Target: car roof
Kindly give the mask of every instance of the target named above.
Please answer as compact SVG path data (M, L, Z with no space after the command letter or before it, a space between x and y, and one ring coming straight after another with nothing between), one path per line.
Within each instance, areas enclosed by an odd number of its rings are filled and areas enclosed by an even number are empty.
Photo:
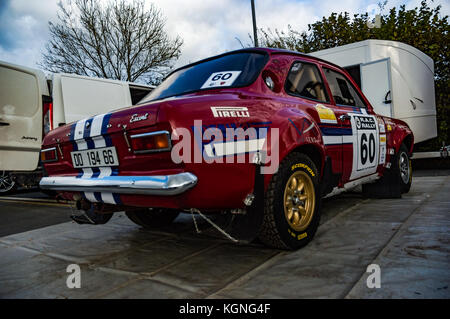
M306 57L306 58L318 61L334 66L340 69L343 69L340 66L326 60L313 56L309 54L295 51L286 49L275 48L259 47L254 47L252 49L265 51L273 55L274 54L285 54L298 56L302 57ZM240 51L241 50L237 50L233 52Z
M191 63L178 68L169 73L167 77L176 71L190 67L204 62L228 55L241 52L264 52L270 55L281 54L293 55L303 57L331 65L340 69L343 69L340 66L330 62L308 54L285 49L274 48L260 47L248 47L250 48L245 48L226 52L218 55L213 56Z

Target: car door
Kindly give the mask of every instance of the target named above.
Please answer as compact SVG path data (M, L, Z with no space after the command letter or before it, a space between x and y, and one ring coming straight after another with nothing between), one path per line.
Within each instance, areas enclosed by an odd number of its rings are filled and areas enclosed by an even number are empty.
M340 109L333 104L326 89L319 65L315 63L307 61L295 61L292 65L286 80L285 89L288 94L298 97L302 99L302 105L309 105L317 111L317 116L316 121L320 129L325 149L326 154L331 160L331 165L332 173L336 175L341 175L343 168L342 155L343 147L343 131L338 118L341 114Z
M342 182L344 183L362 178L376 173L380 160L380 130L377 117L370 111L368 112L367 104L362 97L347 75L336 68L328 67L323 67L323 72L332 96L335 113L342 131L342 151L343 171Z

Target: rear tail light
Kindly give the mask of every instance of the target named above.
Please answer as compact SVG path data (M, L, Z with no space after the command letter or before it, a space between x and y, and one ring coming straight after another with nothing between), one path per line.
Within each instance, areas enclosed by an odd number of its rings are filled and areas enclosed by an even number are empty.
M50 148L41 150L41 162L43 163L54 162L58 160L56 148L54 147L52 148Z
M53 104L51 100L51 98L44 96L43 101L43 136L44 136L51 130L53 130Z
M142 153L146 153L167 151L171 149L171 144L170 135L168 131L158 131L154 132L132 135L130 136L131 140L131 146L135 154Z

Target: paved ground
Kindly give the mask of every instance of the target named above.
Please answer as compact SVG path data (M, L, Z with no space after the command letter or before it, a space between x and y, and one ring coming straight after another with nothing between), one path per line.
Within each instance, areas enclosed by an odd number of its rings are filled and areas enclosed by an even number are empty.
M387 200L364 199L357 193L347 194L324 200L322 224L314 240L306 248L293 252L269 249L257 244L244 246L235 245L221 239L219 234L208 228L200 235L195 234L190 216L182 214L172 227L158 231L145 231L134 225L122 214L116 214L108 224L100 226L83 226L68 222L0 238L0 298L256 298L450 298L450 176L415 177L411 191L401 199ZM73 263L80 264L82 273L80 289L68 289L66 267ZM367 274L366 267L370 264L378 264L381 268L381 288L369 289L366 284ZM22 204L0 201L0 211L15 209ZM68 207L53 207L67 217Z

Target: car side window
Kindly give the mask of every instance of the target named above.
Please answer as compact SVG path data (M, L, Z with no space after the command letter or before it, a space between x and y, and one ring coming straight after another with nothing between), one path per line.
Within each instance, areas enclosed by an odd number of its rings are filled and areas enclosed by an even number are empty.
M327 102L329 101L321 75L317 66L313 64L309 63L302 62L296 61L298 62L294 62L290 70L285 83L285 89L287 93L304 98L311 99L323 102Z
M336 105L353 106L355 107L366 108L365 104L350 81L349 82L343 74L324 67L324 72L331 92L335 101Z

